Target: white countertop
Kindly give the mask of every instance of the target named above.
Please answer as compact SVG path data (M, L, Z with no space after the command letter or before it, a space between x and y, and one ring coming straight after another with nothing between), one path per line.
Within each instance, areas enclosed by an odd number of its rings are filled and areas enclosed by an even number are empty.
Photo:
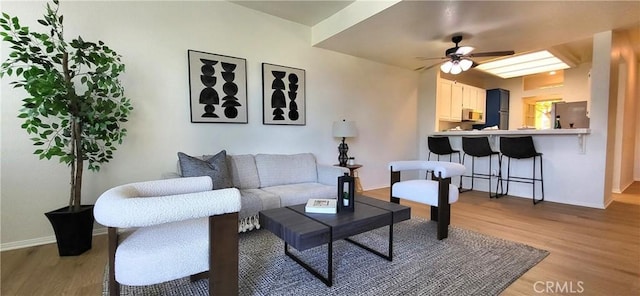
M462 130L458 131L451 131L435 132L431 135L444 136L479 136L488 135L492 136L497 135L533 135L531 136L540 135L585 135L590 134L590 129L586 128L576 128L572 129L552 129L538 130L534 129L512 130L476 130L466 131Z

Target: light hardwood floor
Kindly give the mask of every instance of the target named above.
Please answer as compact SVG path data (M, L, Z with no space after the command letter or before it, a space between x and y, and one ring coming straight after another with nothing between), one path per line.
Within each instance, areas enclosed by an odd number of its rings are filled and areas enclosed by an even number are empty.
M468 192L462 194L459 202L452 206L452 225L472 230L508 240L521 242L532 246L550 251L550 255L511 285L503 295L541 295L557 293L591 295L640 295L640 182L635 182L624 194L615 195L615 201L605 210L592 209L546 202L533 206L530 199L507 197L490 200L484 192ZM100 295L104 268L106 261L106 236L94 237L93 249L78 257L58 257L55 244L2 252L0 260L1 270L1 295ZM428 207L407 202L412 208L412 215L429 218ZM364 192L370 196L387 200L389 192L387 188Z

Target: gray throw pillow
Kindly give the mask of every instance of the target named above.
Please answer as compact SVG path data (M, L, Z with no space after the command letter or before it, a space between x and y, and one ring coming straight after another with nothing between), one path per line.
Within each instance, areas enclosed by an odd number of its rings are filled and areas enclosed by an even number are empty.
M226 151L224 150L215 155L203 160L195 157L190 156L178 151L178 155L182 177L210 176L213 182L213 189L232 188L232 182L228 170L226 162Z

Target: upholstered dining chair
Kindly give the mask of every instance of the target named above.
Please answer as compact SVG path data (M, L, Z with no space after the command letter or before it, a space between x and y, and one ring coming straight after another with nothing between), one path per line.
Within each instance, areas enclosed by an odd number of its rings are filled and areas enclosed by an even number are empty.
M434 161L411 160L409 161L394 161L389 163L389 169L391 173L391 183L390 202L399 203L400 199L404 199L419 203L430 205L430 219L437 222L437 239L441 240L448 237L448 226L450 223L450 204L456 202L458 199L459 192L457 187L451 183L451 177L464 175L465 171L465 167L458 163ZM415 170L430 171L434 174L431 180L425 179L417 179L401 181L401 172L406 171L417 171Z
M119 295L120 284L138 286L155 284L188 276L193 280L208 277L209 283L209 295L238 295L238 213L241 207L239 190L233 188L212 190L212 181L209 176L201 177L177 178L126 184L108 190L99 197L94 208L94 215L97 222L108 227L108 261L109 295ZM130 230L119 233L118 228Z

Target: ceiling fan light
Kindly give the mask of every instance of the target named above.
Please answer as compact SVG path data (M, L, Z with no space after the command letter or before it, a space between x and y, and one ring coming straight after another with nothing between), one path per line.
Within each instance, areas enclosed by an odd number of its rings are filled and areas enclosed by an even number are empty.
M449 73L451 71L453 64L451 61L448 61L444 63L440 66L441 71L445 73Z
M459 63L457 62L458 61L454 62L450 72L451 74L455 75L459 74L463 71Z
M459 64L462 70L462 71L466 71L470 69L473 64L474 63L470 60L468 59L463 59L461 60L460 60Z

